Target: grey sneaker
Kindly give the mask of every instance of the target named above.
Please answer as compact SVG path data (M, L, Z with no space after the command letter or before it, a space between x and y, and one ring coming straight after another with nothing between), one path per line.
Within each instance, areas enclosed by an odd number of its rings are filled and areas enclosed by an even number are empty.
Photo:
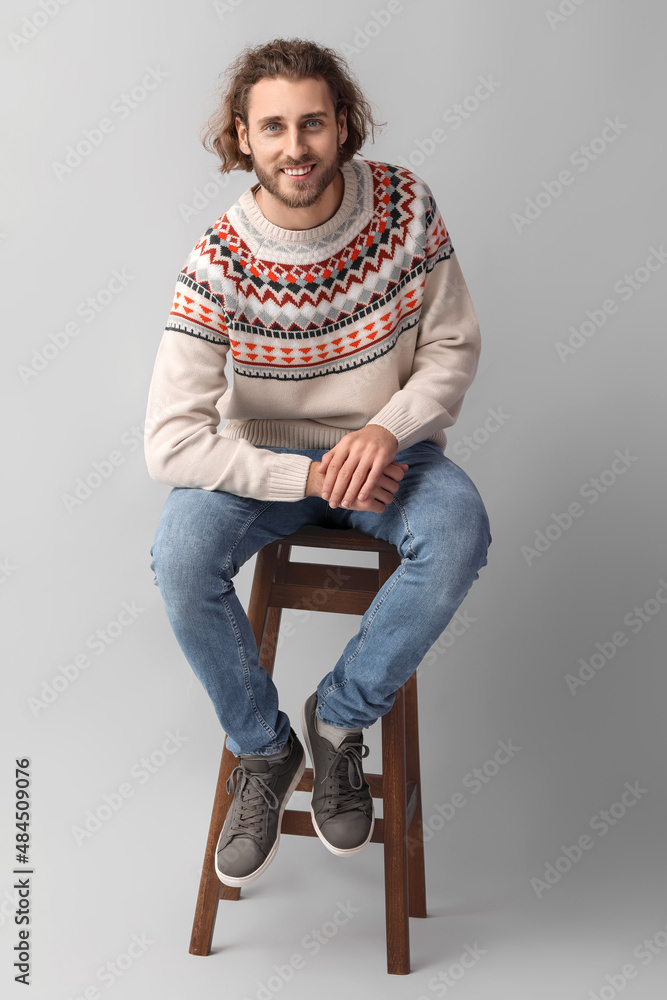
M289 799L302 777L306 761L304 748L292 728L284 755L239 755L239 762L227 780L227 791L234 794L217 844L215 867L220 881L231 886L241 886L256 880L271 863L278 849L282 816Z
M317 705L317 691L305 701L302 714L302 727L304 739L313 765L314 774L311 813L314 827L319 838L332 853L339 856L348 856L361 852L370 841L374 829L375 813L369 786L364 777L361 761L370 751L364 743L362 734L345 736L338 749L318 733L315 724L315 713Z

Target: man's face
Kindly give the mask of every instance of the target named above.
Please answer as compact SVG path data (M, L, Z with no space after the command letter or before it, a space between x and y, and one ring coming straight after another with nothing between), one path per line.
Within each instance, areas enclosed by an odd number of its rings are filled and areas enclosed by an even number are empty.
M268 193L288 208L304 208L313 205L335 178L339 168L339 146L347 137L344 110L337 121L332 98L324 81L315 77L294 81L280 77L261 79L251 88L248 105L248 129L236 118L240 149L251 157L254 170L261 185ZM299 175L289 172L288 168L307 168L307 173Z

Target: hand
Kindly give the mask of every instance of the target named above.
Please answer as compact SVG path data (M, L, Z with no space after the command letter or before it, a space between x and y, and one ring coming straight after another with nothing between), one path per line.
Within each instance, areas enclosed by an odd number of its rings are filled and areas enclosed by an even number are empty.
M381 513L385 511L387 504L392 502L393 496L398 490L400 481L408 468L407 464L391 462L385 468L377 483L365 500L357 499L350 504L348 509ZM305 496L321 496L326 475L321 470L322 462L312 461L308 474Z
M398 450L398 440L390 431L379 425L370 424L358 430L348 433L331 449L322 456L320 470L325 477L321 495L334 508L339 506L350 507L358 500L362 502L371 499L384 499L375 496L376 487L386 490L387 484L379 485L381 476L387 478L387 466L391 466L394 472L388 477L395 482L402 465L392 462ZM398 476L398 483L403 476L404 470ZM383 501L390 502L393 496Z

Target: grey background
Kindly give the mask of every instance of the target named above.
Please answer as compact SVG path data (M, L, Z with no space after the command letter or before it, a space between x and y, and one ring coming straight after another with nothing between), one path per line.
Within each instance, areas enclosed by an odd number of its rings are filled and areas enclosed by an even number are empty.
M25 995L13 981L13 761L32 758L32 998L121 997L256 996L325 997L346 993L413 999L443 996L555 1000L614 996L658 1000L666 984L664 644L667 610L653 600L667 574L664 510L664 264L624 301L615 283L634 273L667 236L664 192L664 10L658 2L561 3L573 12L550 25L559 3L405 0L381 29L365 28L388 3L342 0L335 5L261 2L138 4L72 1L47 18L37 3L5 2L1 15L4 160L0 220L5 334L2 379L5 454L1 546L4 659L1 738L0 980L11 996ZM342 862L313 840L284 837L272 868L235 903L221 903L211 957L189 956L188 943L221 746L218 720L173 637L149 565L149 549L168 489L148 479L140 443L148 385L178 271L196 240L255 178L241 173L211 189L217 161L200 146L196 131L213 108L216 78L242 46L279 35L311 37L343 52L387 127L361 155L410 164L431 186L460 260L483 329L482 361L446 450L473 478L487 504L493 536L488 562L460 610L473 620L460 636L445 634L420 667L420 705L429 918L411 921L412 975L386 976L381 847ZM285 710L298 722L302 702L358 625L353 617L289 615L275 673ZM53 164L106 116L115 129L72 171L58 179ZM610 297L618 310L563 363L555 347ZM565 680L621 629L629 641L574 694ZM575 180L520 232L511 219L566 168ZM575 500L584 512L530 564L521 551ZM133 792L94 834L78 844L74 829L125 781ZM533 882L586 832L594 845L539 897ZM106 287L115 268L132 278L91 323L76 314L79 304ZM522 749L473 795L465 776L491 759L501 739ZM580 495L581 486L610 467L617 449L636 458L592 504ZM124 119L111 108L151 67L167 75ZM87 650L91 662L43 709L30 708L65 665ZM603 836L589 824L619 800L627 781L647 790ZM85 501L68 510L64 498L114 451L118 464ZM21 373L66 324L78 318L81 332L27 380ZM569 157L601 135L607 117L625 126L583 172ZM497 82L493 93L456 128L447 111L473 95L481 75ZM118 618L123 602L141 609L99 654L86 645L90 636ZM133 935L152 943L120 976L97 979L98 970L124 953ZM357 910L315 954L303 938L327 924L347 900ZM468 945L482 955L460 980L443 980ZM368 770L380 770L379 726L370 729ZM305 960L286 985L274 977L296 952ZM649 620L633 631L623 618L648 601ZM169 757L159 753L167 731L183 735L182 746ZM419 145L439 126L447 136L419 159ZM447 821L439 812L457 791L467 802ZM247 600L254 560L238 576L238 595ZM494 433L483 433L490 407L507 415ZM138 761L154 754L159 765L142 781ZM657 941L650 961L633 951L645 938ZM636 974L624 983L620 970L630 962ZM466 457L465 436L479 443Z

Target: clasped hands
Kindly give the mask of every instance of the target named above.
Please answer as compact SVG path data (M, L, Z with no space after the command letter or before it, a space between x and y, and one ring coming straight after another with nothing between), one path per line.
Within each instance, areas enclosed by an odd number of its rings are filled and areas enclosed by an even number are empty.
M381 513L392 500L408 467L406 463L393 462L398 449L398 440L390 431L379 425L369 424L362 428L348 433L318 461L311 462L306 485L306 496L321 496L333 508L341 506L351 509Z

